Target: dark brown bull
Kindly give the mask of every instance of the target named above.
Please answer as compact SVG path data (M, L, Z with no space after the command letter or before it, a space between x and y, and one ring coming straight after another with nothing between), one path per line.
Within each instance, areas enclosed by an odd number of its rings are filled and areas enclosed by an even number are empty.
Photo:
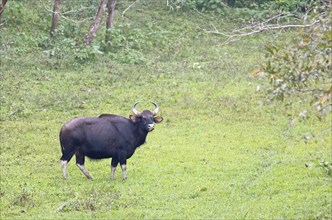
M97 117L82 117L76 118L65 124L63 126L60 131L60 139L62 154L61 161L62 173L64 178L67 179L67 165L75 153L76 159L76 163L79 168L85 175L88 179L92 179L92 177L84 165L85 160L85 156L94 159L112 158L111 165L111 179L113 179L116 167L120 163L123 175L123 179L127 179L126 170L126 160L132 156L137 148L143 144L144 144L148 133L154 129L154 123L161 123L164 118L156 116L159 110L159 108L157 104L153 102L155 109L154 111L146 110L140 112L136 110L136 106L138 103L137 101L132 107L133 114L128 118L116 115L108 114L104 114Z

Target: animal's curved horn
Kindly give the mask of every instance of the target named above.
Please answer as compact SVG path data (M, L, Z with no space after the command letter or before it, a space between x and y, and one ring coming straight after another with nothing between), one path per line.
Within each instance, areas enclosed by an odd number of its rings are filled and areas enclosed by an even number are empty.
M132 110L135 116L140 116L141 114L141 112L137 111L135 107L136 107L136 105L140 102L136 102L132 107Z
M159 108L157 104L154 102L150 102L155 106L155 110L153 112L154 116L155 115L159 112Z

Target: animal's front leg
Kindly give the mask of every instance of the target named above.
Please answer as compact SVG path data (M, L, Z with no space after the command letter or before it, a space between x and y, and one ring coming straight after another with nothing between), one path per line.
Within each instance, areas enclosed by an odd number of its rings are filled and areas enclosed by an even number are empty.
M93 178L85 167L85 166L78 163L76 164L78 167L88 179L93 179Z
M80 154L81 153L76 153L76 164L78 167L88 179L93 179L93 178L85 167L84 164L85 160L85 156Z

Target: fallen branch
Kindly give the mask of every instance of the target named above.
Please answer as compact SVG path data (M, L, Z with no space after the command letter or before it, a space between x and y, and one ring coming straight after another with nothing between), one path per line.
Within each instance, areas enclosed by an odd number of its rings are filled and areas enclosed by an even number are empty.
M229 37L239 37L251 35L260 32L264 32L264 31L280 29L293 28L305 28L310 27L320 22L319 20L316 21L310 24L304 25L271 25L261 26L257 27L257 29L250 32L237 34L235 35L230 35L223 33L222 33L215 29L214 31L206 31L209 33L218 34L223 35Z
M276 24L268 24L272 21L275 20L279 21L279 19L286 17L292 16L292 14L290 14L284 15L281 14L274 16L265 21L260 23L256 23L242 28L233 30L229 32L222 32L218 31L216 27L212 24L213 28L212 30L201 29L207 33L209 33L223 36L227 38L225 42L225 44L226 44L244 37L267 31L274 30L282 30L292 28L308 28L313 26L320 22L320 20L316 20L313 22L309 24L292 24L282 25L278 23L280 22L276 22Z
M137 0L130 5L129 6L129 7L125 9L122 13L122 17L124 17L125 14L133 5L139 1L140 0Z

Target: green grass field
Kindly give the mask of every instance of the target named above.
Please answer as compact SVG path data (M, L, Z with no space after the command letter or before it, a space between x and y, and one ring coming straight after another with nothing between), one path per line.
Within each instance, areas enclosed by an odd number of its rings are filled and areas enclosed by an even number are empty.
M251 37L223 46L219 37L204 33L198 28L210 22L221 27L232 24L211 20L196 13L180 14L145 6L146 17L139 13L128 13L128 22L145 34L146 27L136 18L149 20L151 16L157 16L157 21L151 29L164 34L164 39L159 46L144 50L144 62L137 64L125 63L102 56L85 63L74 63L64 60L56 62L39 51L18 52L24 42L10 38L14 30L4 27L0 34L2 39L1 66L1 97L0 202L1 219L253 219L332 219L332 178L319 162L332 160L330 127L331 115L320 121L313 117L306 119L298 118L299 112L309 108L307 103L294 99L294 104L287 108L280 101L261 106L264 95L262 91L256 91L256 86L264 84L267 80L253 77L250 72L264 60L264 43L274 37L268 34ZM103 113L114 113L129 117L132 104L137 101L143 101L138 109L153 108L149 101L157 101L164 119L148 137L145 145L141 146L127 162L128 180L122 181L120 167L116 173L115 180L110 180L110 159L96 161L86 160L86 166L95 180L88 181L72 160L69 164L67 181L62 178L60 160L59 130L62 124L77 116L96 116ZM150 38L144 38L140 45L148 43Z

